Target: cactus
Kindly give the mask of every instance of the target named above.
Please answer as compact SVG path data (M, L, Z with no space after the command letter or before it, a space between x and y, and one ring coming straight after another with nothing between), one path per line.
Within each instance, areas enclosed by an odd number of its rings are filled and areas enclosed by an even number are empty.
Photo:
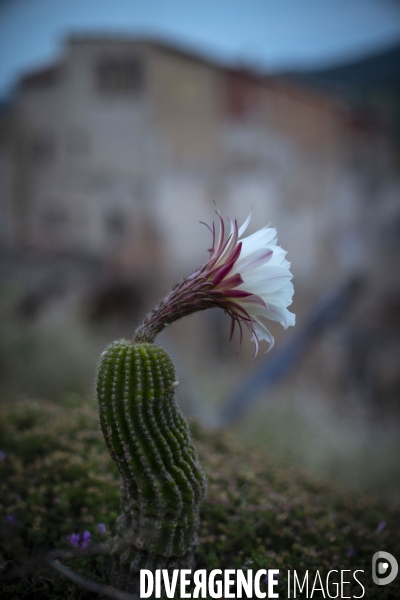
M159 347L150 343L137 343L126 340L120 340L113 343L103 352L98 372L97 387L101 427L108 449L122 476L122 492L124 511L118 520L114 549L113 581L129 589L135 573L141 568L166 568L191 566L196 543L199 518L199 505L205 490L205 478L199 464L196 452L191 442L187 425L176 405L174 395L176 385L174 367L167 353Z
M239 241L250 221L251 214L240 229L236 221L230 223L230 233L226 241L224 221L217 209L220 226L218 237L214 226L209 228L213 237L209 260L188 277L182 280L147 316L135 332L133 341L122 340L112 343L103 354L99 368L97 386L101 426L109 450L122 476L123 515L119 518L111 579L132 590L134 574L141 568L191 567L196 543L199 518L199 506L205 490L205 479L189 436L188 428L174 401L175 373L171 361L165 351L153 344L155 338L166 326L191 313L214 307L222 308L231 318L231 338L237 324L242 338L242 324L250 330L257 355L259 339L266 339L271 346L274 340L262 319L278 320L286 327L294 324L294 315L285 308L291 303L293 287L286 254L276 243L276 231L267 227Z

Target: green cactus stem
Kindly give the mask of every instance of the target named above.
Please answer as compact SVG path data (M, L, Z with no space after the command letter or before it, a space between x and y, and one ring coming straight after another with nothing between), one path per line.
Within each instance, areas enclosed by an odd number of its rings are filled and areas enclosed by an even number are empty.
M198 461L196 450L191 442L187 424L177 408L174 397L176 384L173 364L165 351L154 344L120 340L113 343L103 352L98 370L97 387L101 427L108 449L122 476L122 492L124 510L117 523L117 533L113 550L114 562L112 579L127 589L132 589L130 583L140 568L179 568L192 566L194 549L197 543L197 533L199 521L199 505L205 493L205 478Z

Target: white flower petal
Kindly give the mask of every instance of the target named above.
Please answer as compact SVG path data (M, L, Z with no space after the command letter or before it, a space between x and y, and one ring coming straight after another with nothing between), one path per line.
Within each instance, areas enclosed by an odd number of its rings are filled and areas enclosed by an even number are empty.
M267 249L262 248L251 253L249 253L244 257L240 256L235 265L235 270L243 275L244 271L252 271L266 264L271 260L272 256L272 250L267 248Z
M251 210L246 220L243 224L239 229L239 237L241 237L246 230L251 220L252 216L252 210Z
M252 293L259 296L266 302L266 297L271 301L271 297L274 298L279 295L281 291L285 293L288 280L289 276L285 277L282 276L263 281L260 281L251 285L246 286L246 282L238 288Z
M276 246L276 239L277 235L276 230L277 229L266 227L241 240L242 244L242 251L241 255L245 255L251 251L258 250L263 247L271 246Z
M236 223L231 223L230 234L224 250L219 256L216 264L210 263L209 277L211 282L215 273L215 289L223 291L224 295L220 305L227 308L238 320L247 325L253 333L256 353L258 348L258 340L265 339L272 346L275 340L264 323L265 319L279 322L286 328L295 324L295 315L286 309L291 303L294 290L291 280L290 262L286 258L286 251L277 245L277 234L276 229L267 226L240 240L251 219L251 213L239 230ZM222 249L224 242L219 234L219 248ZM215 270L215 266L222 267L218 275ZM226 275L222 277L223 269L227 264ZM237 291L245 292L244 296L237 295ZM246 321L246 314L251 320Z
M269 303L267 308L260 307L256 311L256 315L281 323L284 328L287 329L287 327L295 325L295 315L285 308L270 304Z
M269 343L269 351L274 345L274 338L265 325L256 317L255 316L253 327L254 327L254 331L259 341L260 340L262 339L265 340Z

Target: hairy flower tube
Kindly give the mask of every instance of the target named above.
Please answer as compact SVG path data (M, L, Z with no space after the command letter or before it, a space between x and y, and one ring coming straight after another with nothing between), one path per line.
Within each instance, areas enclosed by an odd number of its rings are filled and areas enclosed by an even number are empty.
M221 307L231 318L231 339L237 324L240 332L240 344L242 340L242 326L244 325L250 330L255 346L255 356L258 351L259 340L265 339L272 348L274 339L264 322L267 319L279 322L286 328L295 323L295 315L286 308L292 303L293 288L290 264L286 259L286 253L277 243L276 228L265 227L246 237L242 238L251 220L251 213L240 228L236 221L229 220L230 228L228 236L223 218L217 209L220 228L217 234L214 223L209 228L213 237L209 260L191 275L180 282L153 310L137 330L134 337L135 342L153 342L157 334L174 321L191 313L213 307Z

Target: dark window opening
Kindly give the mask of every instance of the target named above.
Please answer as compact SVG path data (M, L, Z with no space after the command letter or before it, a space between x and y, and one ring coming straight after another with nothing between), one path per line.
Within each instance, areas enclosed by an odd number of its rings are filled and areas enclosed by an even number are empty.
M53 137L49 134L42 134L37 136L32 140L31 145L31 155L33 160L41 163L48 162L54 158L56 149L55 146L55 141Z
M67 133L66 144L67 152L72 156L80 156L89 154L90 147L89 136L88 132L81 129L73 129Z
M24 90L33 90L50 88L56 85L60 81L61 71L59 67L50 67L26 76L22 79L21 85Z
M226 110L229 117L236 119L242 119L258 112L260 108L261 102L260 92L261 88L256 79L244 74L233 72L227 75L226 80Z
M116 213L111 213L106 218L106 224L107 230L111 235L116 236L120 236L124 234L125 230L125 220L122 214Z
M118 59L116 58L110 58L108 59L102 59L98 65L98 86L100 91L106 93L113 93L124 94L140 92L144 85L144 72L142 60L135 58Z
M56 227L64 226L67 221L67 217L66 213L63 208L55 207L49 207L43 211L42 216L42 220L46 228L50 229L54 229Z

